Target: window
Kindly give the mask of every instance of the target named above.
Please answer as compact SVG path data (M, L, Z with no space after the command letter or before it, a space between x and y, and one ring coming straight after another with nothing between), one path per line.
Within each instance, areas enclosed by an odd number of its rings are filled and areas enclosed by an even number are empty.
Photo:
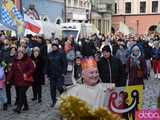
M125 13L131 13L131 2L126 2L125 5Z
M158 12L158 1L152 1L152 12Z
M107 9L108 11L112 11L112 4L107 4Z
M71 6L71 0L68 0L68 6Z
M78 6L78 0L74 0L74 5L77 6Z
M117 3L115 3L115 11L114 11L116 15L117 13Z
M140 13L145 13L146 11L146 2L144 1L142 2L140 2Z
M84 6L83 5L83 2L81 0L80 2L80 7Z

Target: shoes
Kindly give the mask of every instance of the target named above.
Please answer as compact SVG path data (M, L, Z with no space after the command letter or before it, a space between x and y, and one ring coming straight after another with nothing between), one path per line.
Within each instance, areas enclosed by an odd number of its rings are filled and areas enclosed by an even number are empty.
M52 107L52 109L55 105L55 103L53 103L53 105L52 103L50 107Z
M15 111L13 112L20 114L21 113L20 109L16 109L18 108L12 110Z
M37 98L32 98L32 102L33 101L37 100Z
M3 103L3 110L6 111L8 106L6 102L4 105Z
M29 107L25 107L21 110L26 111L30 110L29 109Z
M18 103L17 100L14 104L15 105L19 104Z
M41 103L43 101L40 99L39 98L38 103Z
M11 102L7 102L7 105L11 105Z

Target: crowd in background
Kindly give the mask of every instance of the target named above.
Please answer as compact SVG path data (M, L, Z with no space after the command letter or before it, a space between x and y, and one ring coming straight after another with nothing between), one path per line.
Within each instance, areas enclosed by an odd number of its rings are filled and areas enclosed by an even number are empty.
M149 79L152 68L156 79L160 79L160 36L155 34L145 35L124 35L120 33L115 34L106 36L102 34L96 35L95 33L88 38L81 38L77 41L74 40L74 36L70 35L66 38L62 39L57 38L47 39L44 38L43 35L35 35L37 36L28 35L23 38L10 37L6 35L4 31L1 31L0 36L0 101L3 105L3 109L7 111L7 106L11 104L12 101L11 96L11 89L14 85L16 92L16 99L15 103L16 107L14 110L14 112L18 113L29 110L26 93L29 87L32 87L33 95L32 101L38 100L38 104L42 102L43 98L42 88L45 83L45 79L48 78L50 82L51 103L51 107L54 107L56 100L56 88L61 95L65 89L65 75L71 73L72 84L83 84L81 63L81 60L87 57L94 56L97 62L99 74L99 82L110 83L115 83L116 88L117 87L129 85L144 85L144 80Z

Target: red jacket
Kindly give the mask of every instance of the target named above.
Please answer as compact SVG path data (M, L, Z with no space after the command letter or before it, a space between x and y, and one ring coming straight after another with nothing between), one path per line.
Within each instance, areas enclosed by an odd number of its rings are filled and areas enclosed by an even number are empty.
M31 85L31 83L24 81L23 73L24 74L25 74L29 77L33 75L34 70L34 66L32 61L31 58L30 58L26 56L21 60L15 59L15 62L14 60L13 64L11 68L11 72L10 70L9 73L7 77L7 80L12 81L14 81L12 82L16 85L14 86L26 86Z

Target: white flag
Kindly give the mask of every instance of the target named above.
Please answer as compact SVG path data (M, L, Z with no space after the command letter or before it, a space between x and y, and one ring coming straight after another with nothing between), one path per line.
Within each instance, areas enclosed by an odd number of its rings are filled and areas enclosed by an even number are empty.
M129 35L130 33L130 31L127 25L126 25L122 22L120 22L119 31L120 32L124 34L125 35Z

